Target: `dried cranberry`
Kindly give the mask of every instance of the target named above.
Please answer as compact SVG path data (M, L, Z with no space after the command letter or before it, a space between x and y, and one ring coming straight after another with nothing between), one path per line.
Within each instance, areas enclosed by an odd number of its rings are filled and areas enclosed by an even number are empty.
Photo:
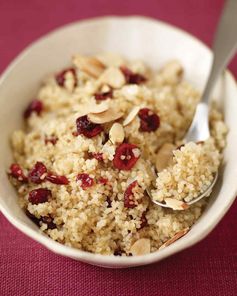
M114 251L114 256L122 256L122 252L121 249L118 249Z
M100 177L98 180L99 183L103 185L106 185L108 183L108 179L106 178Z
M103 161L103 153L90 153L89 156L93 158L94 158L99 161Z
M160 124L160 120L159 116L152 111L148 108L143 108L142 110L141 108L138 114L138 115L140 119L140 131L149 132L155 131L159 128Z
M53 222L53 218L50 216L44 216L40 218L40 219L35 216L32 214L27 210L25 211L27 212L25 212L28 217L38 226L40 226L40 222L42 222L46 224L47 224L49 230L50 229L55 229L56 227L55 223Z
M102 132L103 130L102 126L98 124L95 124L88 120L87 116L86 115L78 118L77 118L76 122L77 130L78 134L82 134L88 138L90 138L94 137Z
M52 194L51 195L51 190L44 188L37 188L39 189L35 189L31 191L30 190L29 197L29 202L31 202L33 204L37 204L47 202L49 198L50 198Z
M66 78L66 74L70 72L72 73L74 80L74 87L76 87L77 83L77 79L76 72L74 68L68 68L70 69L66 69L56 75L55 79L56 79L58 85L62 87L64 87L65 80Z
M133 208L137 206L136 202L134 200L134 195L133 190L137 185L137 181L135 181L131 183L126 190L124 194L124 206L127 208Z
M34 112L38 115L40 115L43 109L43 105L42 101L36 99L32 101L28 106L24 113L24 118L26 119L30 117L33 112Z
M114 167L119 169L122 170L130 170L136 163L139 157L134 155L134 149L138 149L138 147L136 145L127 143L123 143L119 146L117 147L113 161L113 163Z
M141 220L140 229L146 226L147 224L146 212L143 212L141 218Z
M26 212L25 212L27 216L28 217L38 226L40 226L40 219L39 219L32 214L31 214L27 209Z
M56 136L50 136L52 137L47 137L46 136L45 141L46 146L48 143L52 143L50 144L55 145L57 143L58 139Z
M84 190L92 186L93 186L94 182L92 178L87 174L85 173L81 173L83 174L78 174L77 178L78 179L76 180L81 182L81 185L80 185L82 188Z
M48 181L54 184L61 185L68 185L69 183L69 179L68 181L67 177L63 176L60 176L53 174L51 172L47 174L46 179Z
M47 171L47 169L45 165L41 162L36 162L36 163L29 173L28 177L31 182L38 184L42 183L45 179Z
M99 101L105 100L113 97L113 92L114 91L110 90L106 92L99 92L94 94L96 95L94 95L96 100Z
M56 228L56 224L53 222L53 218L50 216L43 216L42 218L41 216L41 221L46 224L47 224L47 228L50 229L54 229Z
M15 163L10 166L10 173L9 173L11 176L19 181L23 182L27 182L28 180L29 179L25 176L23 171L19 164Z
M140 84L145 82L146 80L146 78L142 75L138 73L133 73L131 70L124 66L121 66L120 69L122 73L123 73L127 84Z

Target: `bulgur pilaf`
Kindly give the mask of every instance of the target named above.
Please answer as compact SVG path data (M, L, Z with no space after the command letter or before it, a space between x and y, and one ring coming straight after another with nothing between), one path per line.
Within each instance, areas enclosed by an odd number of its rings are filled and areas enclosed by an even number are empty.
M210 116L211 138L202 143L184 143L183 139L192 119L196 105L200 97L199 93L183 79L183 69L178 61L171 61L158 71L151 70L141 61L128 61L117 55L106 54L94 57L75 55L72 60L73 66L46 80L41 87L36 99L32 101L25 111L25 128L14 132L11 139L13 154L15 163L11 165L9 175L11 181L17 189L21 206L29 217L51 238L63 244L90 252L108 255L112 254L125 256L145 254L156 251L168 245L186 233L200 216L206 204L206 198L189 207L185 206L183 211L158 207L151 202L146 193L146 187L154 186L153 197L158 200L170 202L171 206L174 200L185 204L208 187L221 162L227 131L222 115L214 104L211 109Z

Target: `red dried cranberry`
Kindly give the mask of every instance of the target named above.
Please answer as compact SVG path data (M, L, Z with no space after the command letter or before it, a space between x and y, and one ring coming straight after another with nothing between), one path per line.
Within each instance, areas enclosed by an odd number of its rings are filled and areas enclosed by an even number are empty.
M48 143L52 143L50 144L55 145L57 143L58 139L56 136L50 136L52 137L47 137L46 136L45 141L46 146Z
M120 69L122 73L123 73L127 84L140 84L145 82L146 80L146 78L142 75L138 73L133 73L131 70L124 66L121 66Z
M27 210L25 212L28 217L38 226L40 226L40 222L42 222L46 224L47 224L49 230L50 229L55 229L56 227L55 223L53 222L53 218L50 216L44 216L40 218L40 219L35 216L32 214Z
M9 173L11 176L19 181L23 182L27 182L28 180L29 179L25 176L23 171L19 164L15 163L10 166L10 173Z
M88 138L90 138L94 137L102 132L103 130L102 126L98 124L95 124L88 120L87 116L85 115L86 116L79 117L76 121L77 130L78 134L82 134Z
M106 178L100 177L98 181L100 184L105 185L108 183L108 179Z
M114 251L114 256L122 256L122 252L121 249L118 249Z
M99 101L105 100L113 97L113 92L114 91L110 90L106 92L99 92L94 94L96 95L94 95L96 100Z
M74 87L76 87L77 83L77 79L76 72L74 68L68 68L70 69L66 69L56 75L55 79L56 79L58 85L62 87L64 87L65 80L66 78L66 74L69 72L71 72L73 76L74 80Z
M138 147L136 145L127 143L123 143L119 146L117 147L113 161L113 163L114 167L119 169L122 170L130 170L136 163L139 157L138 155L138 157L134 155L133 149L138 149Z
M137 181L135 181L131 183L126 190L124 194L124 206L127 208L133 208L137 206L137 205L134 200L134 195L133 190L137 185Z
M140 229L146 226L147 224L146 212L143 212L141 218L141 220Z
M38 115L40 115L43 109L43 105L42 101L36 99L32 101L28 106L24 113L24 118L26 119L30 117L33 112L34 112Z
M83 174L78 174L77 178L78 179L76 180L81 182L81 185L80 185L82 188L84 190L92 186L93 186L94 182L92 178L87 174L85 173L81 173Z
M46 176L46 180L54 184L61 185L68 185L69 183L69 179L68 181L67 177L63 176L60 176L53 174L51 172Z
M53 218L49 216L43 216L42 218L41 216L41 221L46 224L47 224L47 228L50 229L54 229L56 228L56 224L53 222Z
M31 202L33 204L37 204L47 202L49 198L50 198L52 194L51 195L51 190L44 188L37 188L39 189L35 189L31 191L30 190L29 197L29 202Z
M91 153L91 157L94 158L99 161L103 161L103 153Z
M25 212L27 216L28 217L38 226L40 226L40 219L39 219L32 214L31 214L27 209L26 212Z
M36 162L36 163L29 173L28 177L31 182L38 184L42 183L45 179L47 171L47 169L45 165L41 162Z
M138 114L138 115L140 119L140 131L149 132L150 132L154 131L158 129L160 125L160 120L159 116L152 111L148 108L143 108L142 110L141 108Z

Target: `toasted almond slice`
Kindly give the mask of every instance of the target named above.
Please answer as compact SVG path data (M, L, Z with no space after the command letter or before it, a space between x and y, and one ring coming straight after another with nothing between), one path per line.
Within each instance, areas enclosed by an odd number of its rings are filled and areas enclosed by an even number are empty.
M75 116L78 116L76 117L87 115L89 113L90 113L89 105L81 104L83 105L77 105L73 106L73 110L75 111Z
M123 113L121 112L117 112L113 109L111 108L106 111L98 114L93 113L89 113L88 116L88 118L91 122L99 124L102 124L114 121L122 117L123 115Z
M140 239L139 239L131 246L130 251L132 254L137 256L142 255L149 254L150 252L150 239L142 238Z
M121 65L125 64L127 62L119 55L114 53L108 52L104 53L103 53L96 56L102 63L109 67L113 66L118 67Z
M88 114L91 113L95 114L104 112L108 110L109 109L109 105L108 101L105 101L99 104L93 103L79 105L75 108L78 110L77 116L83 116Z
M126 83L125 78L121 71L118 68L114 67L109 67L111 68L107 68L103 73L100 78L100 83L105 84L107 84L113 88L121 88Z
M114 123L111 128L109 132L109 137L112 143L114 144L118 143L122 143L124 139L124 131L123 126L119 123Z
M108 101L105 101L99 104L92 104L90 107L89 105L89 110L88 114L89 113L97 114L102 113L108 110L109 109L109 105Z
M165 242L159 249L160 250L161 250L170 245L183 236L189 231L189 228L186 228L182 230L175 234L174 237L173 237Z
M127 126L129 124L134 120L140 109L140 107L139 106L135 106L130 112L125 119L123 123L123 126Z
M174 210L185 210L189 208L189 205L186 203L185 203L182 201L176 199L170 198L165 198L165 201L166 205Z
M89 75L95 78L97 78L104 72L105 68L106 68L104 64L94 57L90 57L79 55L75 55L72 60L74 65L82 71L86 72Z
M173 156L173 151L175 148L175 146L173 144L169 143L165 143L160 149L157 154L156 159L156 168L158 172L160 172L164 169L172 162Z

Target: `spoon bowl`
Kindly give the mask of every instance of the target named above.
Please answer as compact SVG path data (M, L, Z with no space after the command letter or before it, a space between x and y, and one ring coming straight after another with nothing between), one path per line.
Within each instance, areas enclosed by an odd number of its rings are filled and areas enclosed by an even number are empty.
M215 185L218 178L218 173L217 171L212 182L204 192L200 194L200 195L189 202L186 202L187 205L190 206L195 203L202 199L202 198L206 197L210 195L214 186ZM153 203L159 206L167 208L171 208L167 204L157 201L153 199L152 194L150 189L146 189L146 192L151 199Z
M214 39L213 48L213 61L210 72L203 94L194 114L193 120L186 135L185 140L186 143L204 141L210 137L209 120L209 106L210 96L220 74L223 73L226 67L235 54L237 47L237 36L235 30L237 23L237 19L235 15L237 10L237 0L227 0L222 14L220 19ZM216 172L212 182L208 188L198 196L186 204L189 205L193 204L205 197L209 195L217 180L218 176L218 172ZM147 193L155 204L164 207L170 207L164 203L158 202L152 198L151 190L147 189Z

